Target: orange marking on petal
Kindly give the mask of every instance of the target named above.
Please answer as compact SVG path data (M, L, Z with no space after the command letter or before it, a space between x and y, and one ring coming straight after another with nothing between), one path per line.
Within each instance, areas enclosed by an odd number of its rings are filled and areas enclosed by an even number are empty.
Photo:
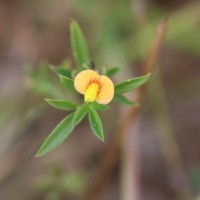
M96 99L97 103L102 104L107 104L113 99L114 93L114 87L113 83L109 78L105 76L101 76L99 82L100 80L101 85L100 86L98 95Z
M99 78L101 76L94 71L92 70L84 70L77 74L74 80L74 86L77 91L82 94L84 94L86 90L92 82L94 80Z

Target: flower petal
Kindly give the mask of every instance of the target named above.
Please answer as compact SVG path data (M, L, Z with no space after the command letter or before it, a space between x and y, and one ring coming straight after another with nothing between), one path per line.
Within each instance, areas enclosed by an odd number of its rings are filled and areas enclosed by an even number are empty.
M97 80L101 77L100 76L99 74L92 70L84 70L77 74L74 80L74 86L77 91L82 94L84 94L88 86L91 81L96 80Z
M99 81L102 86L100 89L100 91L96 99L96 102L100 104L107 104L113 99L114 93L114 86L112 81L107 77L102 75L99 80Z

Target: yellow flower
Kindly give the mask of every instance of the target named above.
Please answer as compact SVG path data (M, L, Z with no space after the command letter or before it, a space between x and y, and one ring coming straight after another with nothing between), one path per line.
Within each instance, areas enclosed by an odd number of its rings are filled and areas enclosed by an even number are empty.
M114 93L114 87L113 83L107 76L101 75L100 75L96 72L92 70L84 70L77 74L74 81L74 86L76 90L80 93L84 95L84 98L85 102L93 102L95 101L100 104L107 104L113 99Z

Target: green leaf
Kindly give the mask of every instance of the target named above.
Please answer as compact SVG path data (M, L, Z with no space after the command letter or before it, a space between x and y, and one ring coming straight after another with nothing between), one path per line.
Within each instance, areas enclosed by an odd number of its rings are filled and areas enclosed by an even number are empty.
M120 94L128 92L140 86L148 81L150 77L150 73L144 76L133 78L125 81L116 85L115 86L115 93L119 93Z
M130 100L125 96L121 94L117 94L117 92L114 97L114 98L118 103L123 104L129 106L138 106L140 105L136 102Z
M72 120L74 116L74 113L71 113L60 122L54 129L47 138L38 151L36 155L36 157L39 157L44 155L48 153L54 149L64 141L69 135L72 132L73 128L72 124Z
M78 72L76 71L78 70L72 70L71 76L73 80L75 78Z
M112 77L113 76L118 72L119 72L120 68L118 67L114 67L106 70L106 74L108 77Z
M67 77L60 75L59 75L61 82L66 86L71 89L75 90L74 85L74 81L71 79Z
M89 111L89 115L88 116L90 125L93 132L101 141L104 141L104 136L102 123L98 113L93 107L90 107Z
M110 107L106 105L100 104L96 103L98 102L93 102L92 105L96 110L103 111L110 109Z
M79 124L83 119L86 115L88 110L88 105L86 104L84 104L78 107L77 108L74 115L73 122L72 121L73 126L75 126Z
M81 67L83 63L88 63L90 59L89 60L89 55L86 41L82 31L80 27L76 21L75 20L72 20L71 24L70 22L70 37L71 45L73 53L74 58L75 58L77 65L77 66Z
M66 77L71 78L71 76L72 70L70 69L65 68L67 67L55 67L51 65L50 67L56 74Z
M52 106L58 109L65 110L72 110L76 109L77 105L77 104L67 101L61 100L49 99L45 99L47 103L48 103Z
M82 65L82 69L85 70L90 69L89 65L87 63L83 63Z

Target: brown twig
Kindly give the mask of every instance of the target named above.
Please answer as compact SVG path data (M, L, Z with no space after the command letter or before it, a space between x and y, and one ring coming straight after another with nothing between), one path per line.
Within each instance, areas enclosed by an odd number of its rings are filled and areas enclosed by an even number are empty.
M129 128L131 123L133 123L134 120L137 116L138 112L140 108L139 107L135 107L131 109L130 109L125 116L123 121L116 130L117 130L115 134L114 133L114 137L109 145L107 150L104 155L99 168L96 179L92 181L92 185L87 190L83 199L86 200L95 200L98 195L103 187L118 159L121 143L123 140L123 138ZM168 19L164 19L160 24L157 29L157 31L148 57L145 63L141 75L151 72L153 68L159 53L163 40L166 30ZM136 98L137 102L141 103L143 99L145 91L146 91L147 85L143 85L143 87L140 87L137 91L137 93Z

